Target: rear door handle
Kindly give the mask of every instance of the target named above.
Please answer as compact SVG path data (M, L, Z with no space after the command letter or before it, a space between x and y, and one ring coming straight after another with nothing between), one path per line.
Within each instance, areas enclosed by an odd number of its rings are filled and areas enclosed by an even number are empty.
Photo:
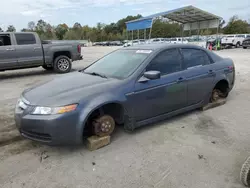
M214 74L213 70L209 70L208 73L210 75L214 75L215 73Z
M177 79L177 83L179 83L185 81L185 78L181 77Z

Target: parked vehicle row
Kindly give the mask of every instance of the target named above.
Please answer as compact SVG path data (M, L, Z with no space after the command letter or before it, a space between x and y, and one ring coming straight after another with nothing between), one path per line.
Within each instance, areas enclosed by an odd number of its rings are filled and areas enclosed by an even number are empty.
M123 44L123 42L119 41L106 41L102 42L97 42L93 43L93 46L122 46Z
M143 39L139 39L131 41L127 41L123 46L125 47L141 44L155 44L164 43L181 44L186 44L189 42L186 39L182 38L154 38L147 40Z
M235 77L234 62L228 58L222 58L214 53L196 45L172 44L146 44L125 48L121 48L105 56L89 66L80 71L71 73L36 87L24 91L17 103L15 111L15 117L16 125L22 136L26 138L48 144L78 144L82 143L84 136L96 135L100 136L109 135L114 131L116 124L123 125L125 129L131 131L138 127L161 120L182 113L201 107L221 98L226 98L234 85Z
M29 32L11 33L13 32L7 32L3 33L0 33L0 71L37 67L41 66L47 70L53 70L59 73L66 73L71 71L72 61L74 61L82 59L81 50L81 44L74 42L66 42L41 41L37 33Z

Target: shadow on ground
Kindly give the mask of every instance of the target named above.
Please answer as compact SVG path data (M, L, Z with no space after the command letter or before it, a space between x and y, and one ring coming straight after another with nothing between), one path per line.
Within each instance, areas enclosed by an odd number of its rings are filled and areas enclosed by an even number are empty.
M35 76L52 75L59 75L59 74L53 71L45 70L42 69L38 70L26 69L25 70L21 70L17 72L18 71L12 71L0 72L0 80L5 79L11 79L27 77ZM72 69L71 72L73 72L77 71L77 69Z

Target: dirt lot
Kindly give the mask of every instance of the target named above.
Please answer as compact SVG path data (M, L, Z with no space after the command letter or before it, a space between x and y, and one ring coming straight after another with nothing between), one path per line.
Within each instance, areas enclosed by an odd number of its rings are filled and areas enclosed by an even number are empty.
M56 77L55 73L45 71L41 68L4 72L0 73L0 106L0 187L7 188L18 188L22 187L29 188L78 188L98 187L107 188L114 187L145 188L150 187L179 188L186 187L199 188L203 187L216 188L234 188L243 187L239 181L239 174L241 166L246 158L250 155L250 113L249 109L250 103L250 50L236 49L217 52L220 56L232 58L235 62L237 75L236 85L228 98L228 102L224 105L204 112L196 111L182 115L160 123L144 127L130 134L126 133L121 129L116 130L113 136L111 145L93 152L88 151L84 146L72 148L66 147L54 147L44 146L34 142L22 139L16 130L13 119L13 112L16 100L24 89ZM96 59L114 49L110 47L91 47L83 49L84 60L74 63L73 68L78 69L82 68Z

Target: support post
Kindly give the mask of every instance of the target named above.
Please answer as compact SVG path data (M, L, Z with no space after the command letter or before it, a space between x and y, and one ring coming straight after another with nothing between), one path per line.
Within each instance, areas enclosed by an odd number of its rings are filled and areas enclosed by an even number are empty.
M192 23L190 23L189 36L193 35L192 34L192 31L191 33L192 29Z
M181 32L182 44L183 42L183 36L184 30L184 26L185 25L181 24Z
M152 27L150 28L149 39L151 39L151 37Z
M139 30L137 30L137 38L139 41Z
M133 45L133 29L132 31L132 47Z
M218 23L217 28L216 38L218 38L218 34L219 30L220 19L218 19Z
M198 22L198 40L199 42L200 30L200 22Z
M144 29L144 40L146 40L146 29Z
M220 49L220 45L218 48L218 44L221 45L219 44L218 35L219 29L220 19L218 19L218 23L216 37L216 49L217 51L219 47Z
M153 23L154 20L152 19L150 30L149 37L149 41L151 38L151 36Z

